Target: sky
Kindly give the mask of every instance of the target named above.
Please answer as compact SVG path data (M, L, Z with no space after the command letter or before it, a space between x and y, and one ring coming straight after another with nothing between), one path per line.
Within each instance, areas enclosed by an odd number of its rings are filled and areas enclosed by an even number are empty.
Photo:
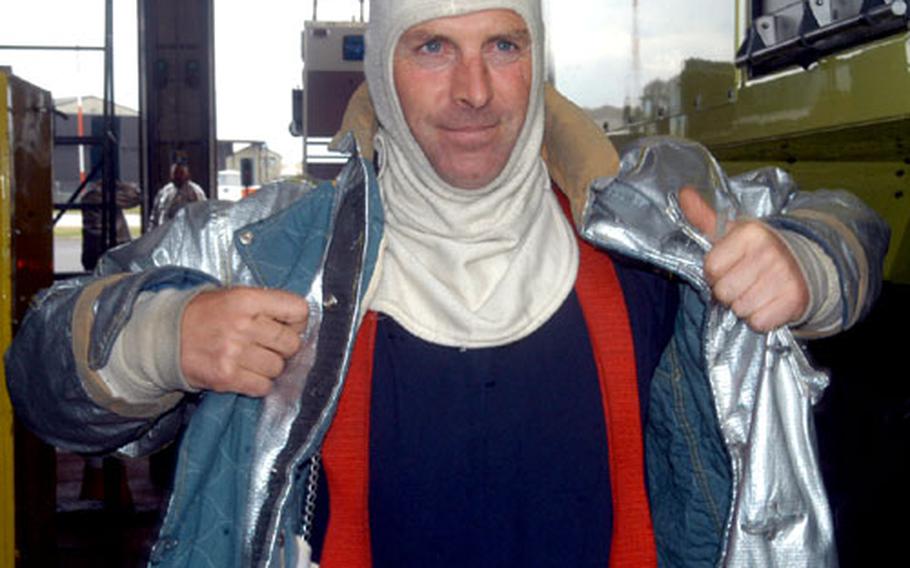
M557 87L579 105L591 108L604 105L621 106L627 97L635 99L635 82L632 70L632 32L634 19L631 0L549 0L548 31ZM735 2L731 0L639 0L638 22L641 68L638 83L639 88L654 79L668 79L681 72L684 59L692 57L714 60L732 61L735 50L734 24Z
M300 36L304 21L312 19L312 0L259 0L254 3L235 0L214 0L215 22L217 135L219 139L263 140L283 157L286 165L299 160L301 141L287 133L291 115L291 90L302 83ZM632 19L631 0L548 0L548 31L558 88L582 106L621 105L626 98L634 95L634 76L631 71ZM654 78L669 78L680 71L683 57L731 60L735 48L733 35L734 3L715 0L639 0L640 51L642 64L639 86ZM20 0L5 2L0 37L0 45L104 45L104 0ZM17 76L51 91L56 98L103 94L103 56L101 52L41 52L4 50L0 52L0 65L11 65ZM114 0L115 102L138 110L136 0ZM321 0L317 14L320 19L349 21L359 16L359 0Z

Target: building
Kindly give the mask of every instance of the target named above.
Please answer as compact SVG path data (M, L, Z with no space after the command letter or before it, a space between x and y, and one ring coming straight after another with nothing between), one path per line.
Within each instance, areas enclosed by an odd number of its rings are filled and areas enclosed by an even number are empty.
M281 155L269 149L264 142L251 142L246 146L230 155L226 156L223 169L242 171L242 160L247 159L251 160L253 184L257 186L277 179L281 176L282 166L282 159Z
M65 203L79 186L81 182L80 172L87 177L92 170L94 165L100 162L102 154L101 146L82 145L82 158L80 167L80 147L76 145L66 145L56 144L53 151L54 203ZM116 177L124 181L139 184L140 177L139 112L121 105L115 105L114 120L114 129L118 139L119 151L114 168ZM54 122L55 138L79 136L79 99L75 97L55 99L55 117ZM93 96L86 96L81 98L83 131L83 136L101 136L103 129L103 99ZM100 179L100 169L95 179Z

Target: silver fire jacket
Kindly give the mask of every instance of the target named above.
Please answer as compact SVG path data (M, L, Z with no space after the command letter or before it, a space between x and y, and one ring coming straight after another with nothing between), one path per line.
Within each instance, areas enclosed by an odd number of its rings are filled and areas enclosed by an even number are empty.
M798 342L786 327L763 335L752 330L728 309L711 301L711 292L702 275L703 256L712 245L684 219L678 204L678 190L685 185L693 185L714 204L722 223L741 217L761 218L773 226L797 231L823 245L839 270L844 301L842 321L848 326L864 313L875 294L861 288L879 285L881 261L889 239L887 227L854 197L841 191L799 195L790 177L780 170L766 169L729 180L705 148L689 142L667 138L644 140L624 154L618 176L596 182L584 214L583 237L598 245L670 270L692 285L708 305L701 336L705 372L732 470L732 505L728 516L720 564L728 566L835 566L837 562L832 520L820 473L814 434L812 407L828 384L828 376L812 367ZM867 252L880 255L870 263L848 235L834 236L832 227L845 227L871 248Z

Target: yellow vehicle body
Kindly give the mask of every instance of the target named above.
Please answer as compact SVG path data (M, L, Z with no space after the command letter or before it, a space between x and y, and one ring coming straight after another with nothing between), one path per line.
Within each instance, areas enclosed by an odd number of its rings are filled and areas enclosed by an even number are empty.
M12 137L12 114L8 104L9 74L0 68L0 349L4 354L10 343L12 334L12 284L11 247L12 157L10 144ZM13 567L15 562L14 457L13 414L7 392L4 368L0 366L0 437L0 568Z
M53 283L52 210L51 204L53 135L51 126L52 102L50 93L17 77L7 68L0 67L0 352L5 353L12 337L34 294ZM6 387L5 370L0 364L0 568L21 562L29 564L22 555L23 537L32 532L36 534L29 542L40 540L40 534L22 527L48 525L47 519L52 518L54 489L53 464L43 470L34 465L39 455L53 456L53 449L41 447L16 428ZM17 475L29 482L16 487L14 479ZM41 492L51 497L37 498ZM40 547L48 548L46 539Z

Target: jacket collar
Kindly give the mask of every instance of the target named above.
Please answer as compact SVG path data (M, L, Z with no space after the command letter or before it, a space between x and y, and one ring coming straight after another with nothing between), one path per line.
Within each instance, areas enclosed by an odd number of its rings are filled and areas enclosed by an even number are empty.
M364 259L363 276L363 291L370 281L379 255L379 245L383 234L384 219L377 181L370 161L355 156L335 181L324 181L283 210L262 220L242 227L233 233L233 244L251 271L256 282L264 287L282 289L306 296L316 275L322 267L321 261L334 226L335 207L339 184L351 183L351 172L347 168L361 168L365 174L362 183L366 184L367 209L366 228L367 248Z

